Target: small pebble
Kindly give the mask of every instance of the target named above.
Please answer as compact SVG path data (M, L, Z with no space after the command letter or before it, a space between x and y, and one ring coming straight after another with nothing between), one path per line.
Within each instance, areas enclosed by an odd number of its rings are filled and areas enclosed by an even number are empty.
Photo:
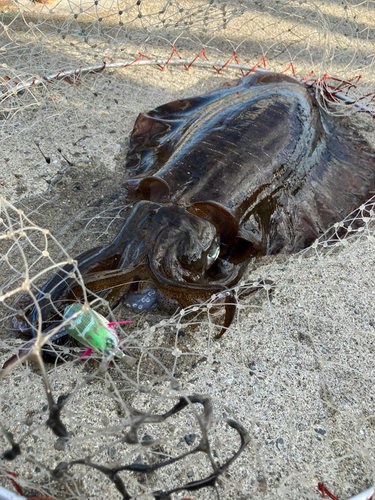
M193 444L197 436L198 435L191 433L193 434L188 434L184 436L184 438L185 442L189 445Z

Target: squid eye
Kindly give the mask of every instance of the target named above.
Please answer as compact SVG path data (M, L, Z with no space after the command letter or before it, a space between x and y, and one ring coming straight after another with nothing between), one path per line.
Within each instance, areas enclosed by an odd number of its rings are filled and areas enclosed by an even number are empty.
M211 247L207 255L207 262L206 260L207 268L208 268L213 264L218 257L219 255L220 249L219 238L217 238Z

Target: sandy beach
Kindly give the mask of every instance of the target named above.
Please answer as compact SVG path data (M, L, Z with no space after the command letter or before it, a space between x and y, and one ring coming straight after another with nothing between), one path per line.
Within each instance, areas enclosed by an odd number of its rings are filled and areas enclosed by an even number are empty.
M51 473L59 465L90 456L91 462L111 467L127 464L159 463L196 447L202 436L198 403L159 423L142 423L137 429L139 443L125 443L133 409L154 414L164 414L182 397L197 394L212 398L212 420L208 435L213 460L224 464L240 446L239 434L225 423L230 418L244 426L250 441L241 455L219 478L216 491L212 488L174 494L171 498L219 499L319 498L318 482L323 482L339 500L346 500L375 484L374 447L375 442L374 339L375 330L374 213L343 242L327 246L323 239L301 255L256 260L250 267L242 285L248 288L265 279L272 281L272 287L239 299L235 321L219 341L215 337L220 316L207 309L198 318L177 314L171 318L158 311L136 314L121 306L116 311L116 320L131 319L135 323L118 331L137 362L132 366L119 362L106 367L100 355L77 363L82 350L75 347L65 361L45 364L55 400L65 401L61 414L69 437L58 438L44 425L48 417L46 397L39 370L31 363L22 364L1 381L1 424L20 444L22 453L12 462L4 462L1 469L15 471L26 493L35 492L58 499L121 499L110 477L88 465L60 466L61 475ZM1 202L3 233L24 224L28 238L11 255L9 241L1 240L3 260L0 269L3 294L15 288L28 272L34 277L44 265L42 251L47 247L52 262L66 262L62 247L73 257L88 249L111 242L134 205L121 185L129 137L138 113L177 99L203 94L242 74L229 68L219 74L212 68L169 66L163 71L153 65L119 68L81 76L80 82L56 81L35 87L2 102L0 173L0 194L17 208ZM191 32L176 41L171 31L162 40L157 19L149 39L137 24L152 19L161 8L157 2L134 21L134 37L122 38L112 18L113 3L100 1L99 10L62 1L57 4L21 2L17 5L27 24L13 7L13 15L0 20L8 29L0 41L8 56L1 72L16 82L33 76L30 68L22 65L14 34L28 47L27 62L36 57L37 77L45 59L51 63L42 67L47 74L97 63L105 56L117 60L133 60L139 52L150 57L169 57L171 50L166 41L174 43L183 57L194 58L204 45L211 60L228 60L236 48L240 62L253 65L266 53L267 68L280 72L292 60L299 77L324 69L330 74L349 79L360 72L363 80L353 92L363 96L374 90L374 70L368 56L374 48L372 12L353 5L348 23L339 22L342 6L328 1L315 10L310 2L291 2L284 10L272 1L235 16L235 5L215 6L218 26L228 16L227 30ZM131 471L119 473L130 493L138 498L150 498L151 491L166 491L210 475L213 467L205 453L196 453L149 474ZM16 306L5 300L2 315L1 364L24 343L11 326ZM353 124L375 148L373 117L352 111ZM30 29L31 16L45 16L45 42L41 51L35 26ZM99 37L93 20L100 16L106 19L108 34ZM322 18L335 36L323 38L315 24ZM59 243L41 237L33 225L50 230ZM372 36L354 38L354 28L367 25ZM125 26L131 22L135 7L126 11ZM3 436L1 451L9 450L10 442ZM70 32L70 38L61 38L57 27ZM52 25L52 8L62 24ZM1 485L13 489L8 479L0 478Z

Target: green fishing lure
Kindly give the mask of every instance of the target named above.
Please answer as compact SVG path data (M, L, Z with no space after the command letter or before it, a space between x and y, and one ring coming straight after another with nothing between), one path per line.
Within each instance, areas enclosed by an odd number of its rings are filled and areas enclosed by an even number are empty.
M70 320L65 326L65 330L75 339L88 348L79 359L89 356L93 350L100 354L113 355L117 358L121 359L125 356L121 342L114 327L115 324L132 323L132 321L127 321L115 323L109 323L106 318L90 308L87 312L82 311L83 305L78 303L73 303L65 308L63 315L64 320ZM77 315L73 318L76 313Z

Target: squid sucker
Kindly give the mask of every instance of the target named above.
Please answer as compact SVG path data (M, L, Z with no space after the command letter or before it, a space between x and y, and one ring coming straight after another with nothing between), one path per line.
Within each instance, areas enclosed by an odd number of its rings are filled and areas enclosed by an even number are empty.
M113 307L123 298L126 305L139 311L159 306L171 314L175 309L205 302L215 295L226 310L220 335L230 326L235 313L235 299L230 289L239 283L250 260L255 257L281 253L290 254L310 246L320 235L370 198L375 191L375 155L370 146L351 124L349 118L333 116L319 106L313 90L283 74L266 72L252 74L205 95L172 102L138 116L131 137L125 167L125 186L138 200L116 239L106 247L92 249L76 257L86 288L99 294ZM79 301L82 291L76 280L68 276L73 266L66 266L46 284L38 300L42 313L43 329L56 320L57 312L73 301ZM28 316L36 331L37 315L35 306Z

